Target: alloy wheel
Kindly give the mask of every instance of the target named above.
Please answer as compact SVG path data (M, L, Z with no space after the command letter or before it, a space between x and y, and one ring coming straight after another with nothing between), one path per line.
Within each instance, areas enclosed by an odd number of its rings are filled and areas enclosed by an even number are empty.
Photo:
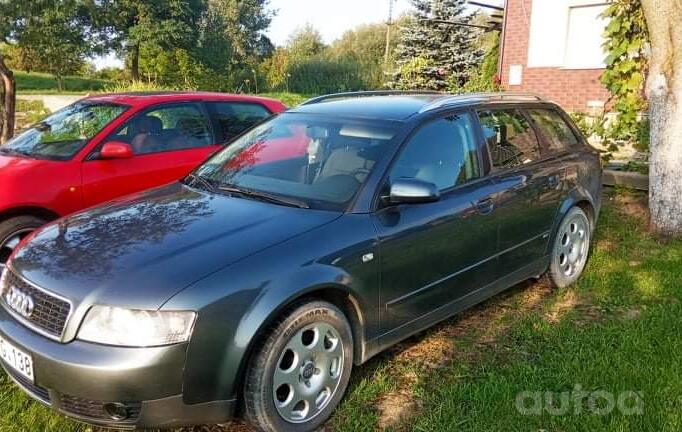
M586 263L589 250L590 240L590 222L582 212L575 212L565 221L560 228L555 246L554 257L557 266L562 276L568 279L572 279L581 273Z
M343 370L345 359L343 343L339 333L331 324L320 322L316 322L299 330L288 342L280 355L273 377L273 394L275 406L280 416L285 420L292 423L301 423L309 421L319 414L333 398L338 388Z

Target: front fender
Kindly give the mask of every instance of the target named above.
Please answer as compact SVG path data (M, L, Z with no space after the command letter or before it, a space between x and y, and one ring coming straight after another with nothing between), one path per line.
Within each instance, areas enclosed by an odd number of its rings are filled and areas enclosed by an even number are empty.
M363 319L362 330L370 333L379 319L370 311L376 311L378 303L378 259L368 263L362 261L362 255L376 248L373 226L364 216L344 216L341 220L264 251L216 273L181 292L164 305L163 309L198 310L198 316L188 350L183 382L183 392L186 403L197 403L216 400L235 399L252 348L258 341L259 335L295 300L321 290L331 290L352 296ZM348 235L337 235L341 230Z

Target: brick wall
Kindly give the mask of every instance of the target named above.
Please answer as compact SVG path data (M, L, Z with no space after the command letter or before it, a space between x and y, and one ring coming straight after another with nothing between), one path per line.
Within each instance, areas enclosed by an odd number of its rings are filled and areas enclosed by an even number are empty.
M531 92L539 94L559 104L568 111L589 111L588 102L597 100L606 102L608 98L608 92L601 84L599 79L603 70L599 69L584 70L553 68L527 68L531 13L533 0L506 0L506 19L504 35L504 47L502 55L502 83L505 89L510 91ZM522 85L509 85L509 74L511 65L522 65Z

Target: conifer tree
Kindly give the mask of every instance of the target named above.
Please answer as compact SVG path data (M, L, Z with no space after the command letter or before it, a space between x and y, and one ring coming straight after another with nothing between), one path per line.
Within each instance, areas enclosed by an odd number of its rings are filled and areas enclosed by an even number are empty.
M411 0L414 10L413 16L408 26L403 29L396 53L398 70L389 86L398 89L413 89L418 88L436 90L443 90L453 87L460 87L467 82L472 72L482 60L483 52L476 48L475 42L480 31L475 28L453 24L458 23L468 24L474 16L466 12L466 0Z

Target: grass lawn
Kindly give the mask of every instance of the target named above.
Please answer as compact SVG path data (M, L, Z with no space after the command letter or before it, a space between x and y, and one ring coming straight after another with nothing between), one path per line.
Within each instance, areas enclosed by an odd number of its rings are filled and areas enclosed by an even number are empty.
M56 79L50 74L35 72L28 73L21 71L15 71L15 76L17 84L17 91L19 94L67 94L71 93L78 94L105 90L103 89L112 83L105 80L94 79L75 76L67 76L64 80L64 91L60 93L58 91Z
M647 234L644 197L626 192L608 195L599 224L594 251L584 276L574 287L554 291L541 282L524 283L456 317L393 348L355 370L348 396L327 427L331 430L356 432L380 429L411 431L497 430L501 431L678 430L682 429L682 363L679 359L682 348L682 290L682 240L664 244ZM86 427L62 418L28 399L2 376L0 382L0 430L86 431ZM516 407L517 396L536 394L527 392L541 392L540 412L521 414ZM616 408L608 412L609 396L628 395L625 414ZM574 403L575 389L593 395ZM554 405L543 402L547 391L554 396ZM569 405L562 405L561 392L571 397ZM534 404L523 399L526 408Z

